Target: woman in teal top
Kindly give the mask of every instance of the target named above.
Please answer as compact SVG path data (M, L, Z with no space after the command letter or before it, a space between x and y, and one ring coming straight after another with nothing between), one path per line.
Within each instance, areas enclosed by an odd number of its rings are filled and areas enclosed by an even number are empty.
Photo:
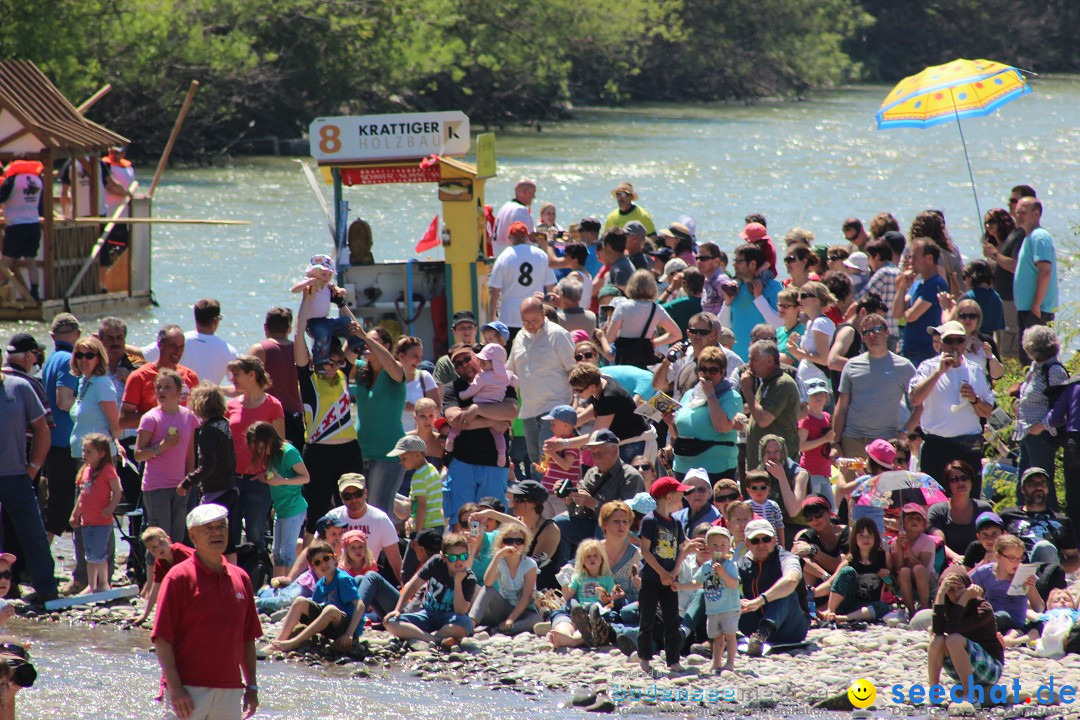
M122 433L119 422L119 407L117 401L116 389L108 375L108 361L104 346L96 337L91 336L78 340L72 351L71 372L79 381L74 403L69 412L73 424L70 442L72 458L82 459L82 438L93 432L100 433L116 441ZM122 448L115 443L116 452L123 454Z
M296 541L306 518L308 504L302 493L302 486L309 482L310 477L299 450L281 438L272 424L260 420L250 425L246 433L246 442L251 451L253 464L268 468L255 478L268 484L275 515L273 546L274 576L278 577L287 574L296 560Z
M696 467L702 467L708 472L711 484L722 478L735 478L738 459L734 418L742 411L743 403L740 391L725 377L727 368L726 355L717 347L707 347L696 358L698 382L679 399L681 407L675 414L671 429L675 477L681 480L687 471Z
M363 458L364 473L367 484L368 502L392 517L394 499L404 476L404 468L396 458L388 458L387 454L405 433L401 420L407 396L405 369L391 352L392 337L383 327L376 327L367 334L364 362L357 362L352 395L356 405L356 427Z

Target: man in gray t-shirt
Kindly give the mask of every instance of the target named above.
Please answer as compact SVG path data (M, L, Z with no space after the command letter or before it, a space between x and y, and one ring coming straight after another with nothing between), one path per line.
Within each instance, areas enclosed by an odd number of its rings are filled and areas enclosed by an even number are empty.
M4 508L20 540L27 563L32 575L36 596L31 601L43 602L56 597L57 591L53 562L33 482L45 460L51 442L49 429L45 417L45 409L29 382L12 374L0 372L0 503ZM26 441L28 427L32 430L33 437L29 462L27 458Z
M859 325L867 352L848 360L841 374L833 423L835 445L845 457L866 457L865 447L873 439L891 439L897 437L898 408L902 399L906 398L908 385L915 372L914 366L905 358L889 351L887 345L888 327L883 317L877 314L868 314Z

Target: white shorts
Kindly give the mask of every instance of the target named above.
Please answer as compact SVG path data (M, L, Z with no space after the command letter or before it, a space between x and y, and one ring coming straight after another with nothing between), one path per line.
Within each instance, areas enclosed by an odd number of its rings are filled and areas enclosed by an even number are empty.
M718 614L711 614L707 615L707 634L710 639L714 639L722 635L733 634L737 633L739 621L741 614L739 611L731 611Z
M242 720L242 709L244 689L224 688L214 688L194 686L184 686L193 701L194 708L189 720ZM166 720L173 720L179 717L170 707L166 715Z

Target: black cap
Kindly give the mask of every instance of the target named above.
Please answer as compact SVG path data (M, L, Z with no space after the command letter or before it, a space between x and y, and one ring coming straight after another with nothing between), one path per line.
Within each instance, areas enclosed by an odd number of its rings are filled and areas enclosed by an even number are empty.
M602 226L601 222L595 217L585 217L579 223L579 229L589 232L599 232Z
M443 534L441 529L437 528L427 528L417 533L415 539L418 545L429 553L433 554L441 552Z
M543 502L547 500L549 494L542 484L534 480L524 480L513 485L508 489L508 493L512 495L524 497L526 500L536 502Z
M452 328L456 326L459 322L470 322L474 324L478 324L474 314L470 311L464 310L456 312L453 316Z
M26 333L17 333L10 338L5 351L9 353L40 352L45 350L44 346L37 342L35 338L30 334Z
M348 524L344 519L334 516L328 515L323 516L316 521L316 529L319 534L324 534L328 527L338 527L343 528L348 526Z
M649 252L647 254L655 258L659 258L665 261L665 262L673 256L674 252L672 248L665 246Z

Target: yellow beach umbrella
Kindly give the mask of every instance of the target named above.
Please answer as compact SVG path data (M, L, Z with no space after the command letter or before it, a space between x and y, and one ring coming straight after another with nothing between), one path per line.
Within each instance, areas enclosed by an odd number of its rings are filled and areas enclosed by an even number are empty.
M1021 71L1014 67L985 59L973 60L959 59L942 65L932 66L901 81L889 92L876 115L878 129L905 128L909 127L924 128L955 121L959 130L977 209L979 211L977 193L961 125L961 119L988 115L1004 104L1022 95L1030 93L1031 89Z

